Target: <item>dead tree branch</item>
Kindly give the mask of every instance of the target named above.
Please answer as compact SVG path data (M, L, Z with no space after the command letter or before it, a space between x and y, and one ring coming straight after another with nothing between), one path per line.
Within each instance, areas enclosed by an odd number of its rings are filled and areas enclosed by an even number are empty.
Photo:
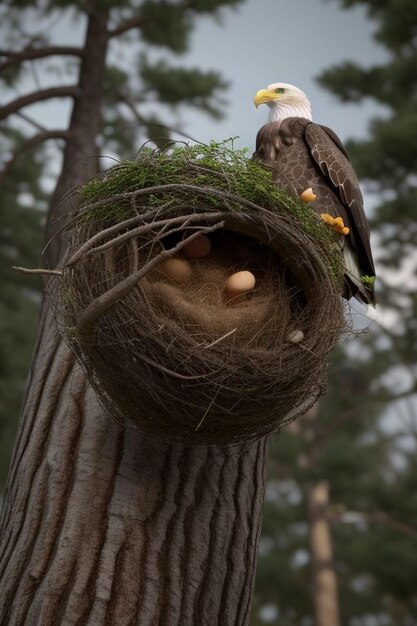
M68 46L51 46L41 48L27 47L19 51L13 51L0 49L0 56L7 57L7 60L0 62L0 71L1 72L12 66L16 65L24 61L38 59L57 55L82 57L83 51L81 48Z
M136 28L140 28L143 26L144 22L143 18L139 16L135 17L122 22L117 26L114 29L110 30L108 36L110 38L118 36L132 29Z
M30 93L20 97L0 108L0 120L7 118L11 114L15 113L25 106L56 97L68 97L77 98L80 94L79 88L76 86L62 86L58 87L52 87Z
M406 535L411 538L416 539L417 537L417 528L405 522L396 519L383 511L373 511L369 512L346 510L340 511L336 510L332 510L327 512L328 521L343 523L347 523L347 516L353 515L366 522L380 524L395 531Z
M18 158L30 149L43 142L52 139L67 139L69 135L69 131L61 130L51 130L49 131L45 130L35 135L21 144L17 150L13 153L11 157L4 165L2 171L0 171L0 184L4 180L8 172Z

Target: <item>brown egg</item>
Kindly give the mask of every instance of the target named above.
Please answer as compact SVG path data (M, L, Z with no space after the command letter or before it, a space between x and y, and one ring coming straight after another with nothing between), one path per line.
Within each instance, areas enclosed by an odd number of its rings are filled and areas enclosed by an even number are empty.
M185 245L183 249L184 254L190 259L195 259L207 257L210 252L211 248L211 244L210 239L205 235L203 234L201 235Z
M187 282L191 279L192 275L192 269L190 264L185 260L174 258L170 258L161 265L160 270L161 272L173 280L177 282Z
M225 295L228 300L232 299L249 292L254 289L256 282L255 276L250 272L245 270L235 273L229 277L226 281L225 286Z

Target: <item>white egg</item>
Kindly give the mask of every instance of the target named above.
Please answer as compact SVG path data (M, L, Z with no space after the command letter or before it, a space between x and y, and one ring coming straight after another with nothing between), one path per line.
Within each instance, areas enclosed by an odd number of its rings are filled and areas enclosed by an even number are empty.
M304 338L304 334L302 330L298 329L293 329L295 330L290 331L287 336L287 341L291 343L296 344L300 343Z
M236 273L232 275L226 280L225 287L225 295L228 300L232 299L249 292L254 289L256 282L255 276L249 271L245 270Z
M183 249L184 254L190 259L195 259L207 257L211 250L211 240L205 235L203 234L186 244Z
M160 271L164 274L173 280L177 282L187 282L191 279L192 275L192 269L190 264L185 260L174 258L170 258L161 265Z

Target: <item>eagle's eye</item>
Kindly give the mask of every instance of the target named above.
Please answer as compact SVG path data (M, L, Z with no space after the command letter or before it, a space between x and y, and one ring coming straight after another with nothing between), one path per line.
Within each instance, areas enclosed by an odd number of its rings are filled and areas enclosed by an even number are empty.
M282 94L285 93L285 89L283 88L277 88L273 91L276 93Z

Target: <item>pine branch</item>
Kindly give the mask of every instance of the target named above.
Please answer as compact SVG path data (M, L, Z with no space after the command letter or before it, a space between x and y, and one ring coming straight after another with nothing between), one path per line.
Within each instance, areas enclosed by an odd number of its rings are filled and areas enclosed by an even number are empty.
M67 139L70 133L65 130L51 130L38 133L20 145L18 149L14 152L9 160L4 164L3 169L0 173L0 183L2 183L8 172L17 159L28 150L45 141L51 139Z
M52 46L47 47L37 48L27 47L22 50L17 52L1 49L0 50L0 56L7 57L7 60L0 63L0 73L9 67L20 63L26 60L34 60L50 56L59 55L74 56L83 57L83 48L64 46Z
M0 108L0 120L7 118L11 113L16 113L19 109L34 103L56 97L70 97L75 98L79 96L80 92L78 86L62 86L58 87L52 87L42 90L36 91L21 97Z
M140 28L143 26L144 22L143 18L139 16L135 17L122 22L117 26L114 29L110 30L108 35L110 39L111 38L118 36L126 32L135 28Z
M370 523L376 523L381 524L395 531L406 535L413 539L417 539L417 528L407 523L392 517L388 514L382 511L376 511L368 512L348 510L339 511L337 510L332 510L327 513L327 515L330 521L337 522L346 523L345 515L354 515Z
M42 132L48 132L48 129L30 116L20 111L18 111L14 114L19 117L34 127L38 130Z
M141 28L145 21L141 16L137 16L122 22L117 26L113 29L109 31L109 38L115 37L135 28ZM193 2L189 1L182 2L182 7L184 11L193 10Z
M417 393L417 381L410 389L396 394L379 392L379 394L374 396L368 396L366 402L351 408L341 413L329 424L318 429L317 436L317 448L320 450L326 445L336 431L351 419L364 412L368 409L372 410L379 405L386 405L386 404L409 398Z

